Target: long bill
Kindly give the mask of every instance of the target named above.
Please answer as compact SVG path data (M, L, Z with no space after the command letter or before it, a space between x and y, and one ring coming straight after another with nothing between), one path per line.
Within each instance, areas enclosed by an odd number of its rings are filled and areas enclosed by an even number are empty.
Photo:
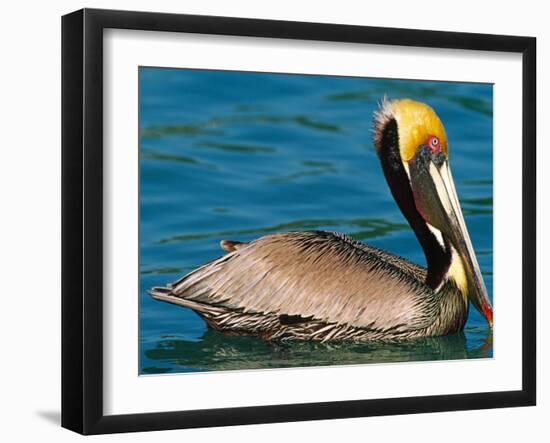
M417 153L408 163L411 184L416 206L425 221L438 230L447 238L455 249L462 262L466 276L469 299L480 313L484 316L491 327L493 323L493 311L474 251L465 223L446 156L441 152L433 153L428 146L423 146L418 149Z

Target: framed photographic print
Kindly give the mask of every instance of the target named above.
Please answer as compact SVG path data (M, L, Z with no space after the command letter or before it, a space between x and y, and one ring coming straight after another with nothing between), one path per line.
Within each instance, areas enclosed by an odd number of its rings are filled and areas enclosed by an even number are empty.
M536 172L535 143L535 38L216 17L84 9L62 17L63 192L62 426L84 434L92 434L535 405L535 348Z

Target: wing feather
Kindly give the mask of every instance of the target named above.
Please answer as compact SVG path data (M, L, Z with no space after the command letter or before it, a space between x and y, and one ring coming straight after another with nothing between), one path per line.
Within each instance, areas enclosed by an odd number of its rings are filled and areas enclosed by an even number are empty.
M425 270L403 259L355 241L344 235L320 231L308 231L271 235L260 238L232 252L197 269L181 279L172 286L172 295L213 305L219 305L245 312L307 317L329 323L337 323L371 329L405 331L427 327L432 323L439 312L436 294L424 284Z

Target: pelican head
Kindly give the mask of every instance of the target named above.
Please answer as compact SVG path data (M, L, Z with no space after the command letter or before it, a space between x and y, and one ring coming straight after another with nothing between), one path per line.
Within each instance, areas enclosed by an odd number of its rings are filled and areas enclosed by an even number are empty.
M426 284L437 292L447 280L452 279L463 295L466 302L468 298L492 327L493 312L465 223L450 170L448 141L443 124L432 108L425 104L406 99L393 101L384 100L375 116L374 127L374 141L387 182L397 203L413 229L426 255L428 269Z

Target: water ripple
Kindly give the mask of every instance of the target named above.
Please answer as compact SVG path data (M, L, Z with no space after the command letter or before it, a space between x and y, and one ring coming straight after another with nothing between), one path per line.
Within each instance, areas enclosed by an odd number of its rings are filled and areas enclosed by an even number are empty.
M164 161L177 162L189 164L198 164L199 162L195 159L191 157L180 155L168 154L159 152L152 150L146 149L142 147L140 153L140 160L155 160Z
M325 175L330 174L334 174L338 173L338 169L330 162L312 161L303 161L301 164L309 169L294 172L290 174L273 177L269 178L267 181L271 183L289 183L307 177Z
M209 239L221 239L245 235L258 234L266 234L296 230L317 230L323 227L352 227L369 228L358 232L349 234L356 239L372 238L384 236L390 233L410 229L408 224L393 223L379 218L363 218L361 219L352 219L348 220L342 219L325 219L303 220L258 228L222 231L206 233L183 234L162 239L156 242L160 244L175 243Z
M285 116L267 115L241 115L213 118L205 122L189 123L178 125L152 125L140 130L140 135L141 139L168 137L169 136L188 136L217 135L224 135L224 131L219 127L239 124L244 125L259 124L263 124L267 125L272 124L291 124L314 130L326 132L342 132L342 127L336 124L321 121L306 115Z
M408 87L403 89L403 94L400 93L399 88L391 87L392 96L396 97L402 95L407 98L410 95L422 97L423 100L427 100L437 98L456 105L466 111L471 111L488 117L492 117L492 104L490 101L474 97L467 97L460 95L440 95L436 89L424 87L415 89L413 95ZM387 93L387 90L381 89L375 91L371 90L365 90L345 91L325 96L325 100L340 102L349 102L372 103L377 101Z
M486 335L471 347L464 334L460 333L444 337L419 339L401 343L375 343L361 344L300 342L279 344L269 344L250 337L228 337L209 329L198 341L175 339L160 340L155 347L145 351L145 356L156 364L142 370L146 373L164 373L172 371L174 364L180 370L188 368L212 371L269 368L339 365L349 365L384 362L400 362L424 360L445 360L490 357L490 338L485 330L477 333Z
M229 152L248 154L255 153L275 153L276 149L271 147L263 146L231 143L211 142L205 141L194 144L197 146L203 148L209 148Z

